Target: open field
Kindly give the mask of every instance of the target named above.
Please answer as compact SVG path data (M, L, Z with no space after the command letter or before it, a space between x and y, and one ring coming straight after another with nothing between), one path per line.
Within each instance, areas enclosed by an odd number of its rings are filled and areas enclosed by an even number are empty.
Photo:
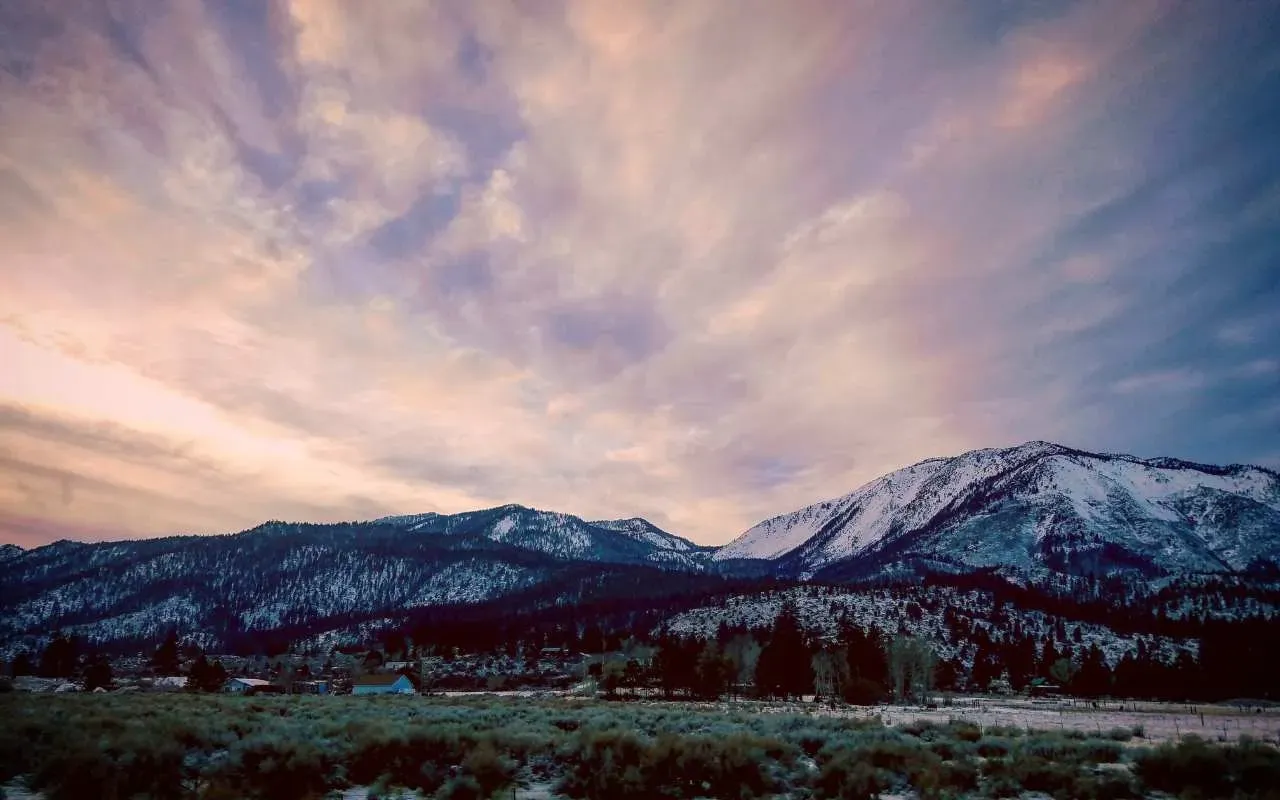
M618 703L566 698L257 697L181 694L129 695L9 695L0 698L0 786L28 789L45 798L262 798L387 797L402 789L417 797L721 798L994 797L1045 796L1066 798L1191 797L1280 798L1280 750L1268 742L1187 740L1158 743L1110 723L1138 717L1144 733L1159 712L1051 712L1064 720L1087 720L1092 730L1057 723L1014 705L915 711L904 708L831 709L807 704L638 702ZM998 728L946 718L981 714L1006 723ZM1049 730L1033 730L1042 718Z
M914 706L838 707L769 704L769 710L781 713L806 713L852 719L879 718L888 726L921 721L939 724L960 721L984 727L1014 727L1023 729L1105 735L1107 731L1122 728L1142 732L1141 740L1157 743L1175 741L1191 736L1218 742L1233 742L1245 736L1280 746L1280 708L1262 708L1207 704L1181 704L1146 702L1100 703L1097 708L1085 701L1040 701L1010 698L961 699L952 705L929 710Z

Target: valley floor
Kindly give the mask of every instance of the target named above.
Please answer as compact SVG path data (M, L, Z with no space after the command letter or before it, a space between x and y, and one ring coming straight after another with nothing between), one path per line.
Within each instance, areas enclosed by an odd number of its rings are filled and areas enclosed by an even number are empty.
M363 800L405 792L407 797L634 798L675 797L920 798L943 797L1273 797L1280 780L1280 713L1271 710L1126 704L1125 708L977 698L933 710L904 707L832 708L811 703L634 701L612 702L581 698L433 697L241 697L177 693L121 695L0 695L0 796L23 797L345 798Z
M1177 741L1193 736L1209 741L1234 742L1245 737L1280 745L1280 708L1177 704L1149 702L1101 703L1096 709L1090 702L1068 700L1047 702L1020 699L976 698L958 700L952 705L929 709L916 706L836 707L818 706L806 713L853 719L878 718L890 726L921 722L943 725L953 722L967 722L986 728L1014 727L1026 730L1071 732L1102 736L1115 729L1127 729L1142 734L1135 741L1156 743ZM777 713L798 713L796 706L773 706Z

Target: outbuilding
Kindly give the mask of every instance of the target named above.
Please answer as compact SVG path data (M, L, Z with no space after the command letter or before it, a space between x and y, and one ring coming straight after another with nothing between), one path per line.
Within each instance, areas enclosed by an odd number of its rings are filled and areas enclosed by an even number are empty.
M415 694L415 688L412 682L405 674L372 674L355 678L352 683L352 695L391 694Z
M232 677L227 680L223 687L224 692L236 694L241 694L254 693L272 685L269 681L261 679L241 677Z

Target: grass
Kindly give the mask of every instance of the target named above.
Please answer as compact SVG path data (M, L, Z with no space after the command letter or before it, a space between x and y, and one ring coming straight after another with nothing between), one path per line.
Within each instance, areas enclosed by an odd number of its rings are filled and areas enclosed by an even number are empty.
M782 795L815 798L875 797L884 791L909 792L925 800L956 797L1015 797L1030 790L1061 798L1133 798L1156 791L1183 797L1280 798L1280 754L1271 746L1248 741L1226 746L1195 740L1152 748L1126 746L1134 731L1124 729L1093 736L922 722L887 728L875 720L856 720L681 703L619 704L590 701L393 697L242 697L195 695L5 695L0 696L0 783L19 777L51 800L74 797L153 798L325 798L351 786L371 786L371 796L390 797L405 789L438 799L499 797L512 785L540 783L570 798L750 798Z

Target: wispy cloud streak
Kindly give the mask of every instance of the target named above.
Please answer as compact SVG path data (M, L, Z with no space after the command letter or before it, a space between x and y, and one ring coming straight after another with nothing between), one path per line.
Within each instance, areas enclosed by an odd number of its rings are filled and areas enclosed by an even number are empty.
M985 4L762 2L482 4L300 0L266 3L18 2L0 6L0 538L31 544L54 538L227 531L267 518L333 519L520 502L598 517L642 515L703 542L722 542L760 518L834 494L920 458L1030 439L1215 462L1275 459L1280 322L1274 229L1280 220L1280 158L1271 139L1280 115L1280 56L1267 36L1269 9L1160 2Z

